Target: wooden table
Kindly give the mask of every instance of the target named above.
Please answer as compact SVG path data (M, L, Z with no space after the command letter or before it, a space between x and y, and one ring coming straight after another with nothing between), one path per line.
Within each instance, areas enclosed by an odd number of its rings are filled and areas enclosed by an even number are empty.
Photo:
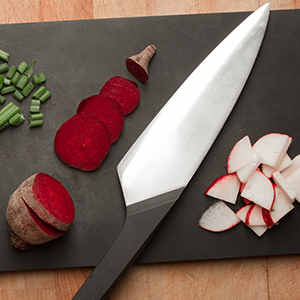
M234 259L137 265L132 266L125 276L110 296L109 300L144 300L149 299L153 300L182 299L190 300L197 299L247 299L251 300L278 299L300 299L300 255L291 255L289 256ZM122 17L145 16L242 11L252 11L268 1L242 0L231 1L227 0L214 1L180 0L110 0L44 0L38 1L20 0L1 1L0 23L14 23L52 21ZM8 272L0 272L0 300L17 299L46 299L50 300L55 299L66 300L71 299L92 271L93 268L67 269ZM271 9L300 9L300 0L271 0Z

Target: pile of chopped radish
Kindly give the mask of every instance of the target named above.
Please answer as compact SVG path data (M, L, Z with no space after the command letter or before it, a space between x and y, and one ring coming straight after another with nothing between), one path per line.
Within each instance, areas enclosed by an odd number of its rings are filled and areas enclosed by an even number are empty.
M258 236L262 236L266 231L279 223L279 220L294 208L294 200L300 201L300 154L291 159L287 152L292 141L291 137L285 134L277 133L271 133L263 136L252 145L249 136L246 136L237 142L232 149L227 160L227 173L215 180L208 188L204 194L217 199L203 214L199 221L198 226L204 229L215 232L219 232L227 230L235 226L241 222L254 231ZM245 205L235 212L225 203L236 204L239 194Z

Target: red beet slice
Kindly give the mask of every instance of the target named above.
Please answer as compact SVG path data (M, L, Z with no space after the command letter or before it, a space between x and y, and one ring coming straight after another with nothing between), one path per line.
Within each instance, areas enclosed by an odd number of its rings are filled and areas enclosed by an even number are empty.
M113 99L120 104L123 110L125 115L127 115L133 111L139 103L140 99L140 92L137 83L135 82L119 76L116 76L109 79L104 85L100 91L100 94L107 96Z
M92 171L97 169L103 161L108 153L111 146L111 137L109 131L103 122L93 114L91 114L82 112L75 115L61 125L56 134L54 142L54 146L56 153L60 159L68 165L75 168L86 171Z
M84 112L93 114L101 120L105 124L109 131L111 135L111 141L112 143L116 142L123 129L124 125L125 117L124 113L120 105L114 100L106 96L98 94L100 95L94 95L87 98L81 101L77 109L77 113Z

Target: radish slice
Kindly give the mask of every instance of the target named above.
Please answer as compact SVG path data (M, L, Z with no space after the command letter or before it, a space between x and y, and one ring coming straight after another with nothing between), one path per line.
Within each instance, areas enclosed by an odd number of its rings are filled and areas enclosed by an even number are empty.
M261 163L261 157L255 153L254 154L252 162L240 169L236 173L241 183L246 183Z
M228 173L233 173L245 166L249 164L253 161L254 151L252 148L251 142L250 141L249 136L246 135L246 136L237 142L232 149L228 157L227 162L227 167Z
M257 169L249 179L246 184L241 194L241 196L269 210L271 209L273 204L275 195L273 185L271 181L259 170Z
M262 163L268 165L277 169L280 164L292 141L292 138L285 134L276 133L272 133L262 136L253 146L253 148L256 153L262 157Z
M291 188L285 179L281 174L279 171L276 171L272 173L272 177L274 181L277 185L285 194L290 200L291 202L295 202L294 201L296 197L296 194L294 190L292 189Z
M198 223L198 226L209 231L218 232L224 231L229 229L233 227L239 223L241 221L235 214L223 201L218 200L208 208L203 214Z
M236 175L237 174L225 174L215 180L205 192L204 194L218 199L223 200L230 203L235 204L237 199L237 196L239 192L240 188L240 183Z
M246 225L255 226L267 225L263 217L263 211L264 209L260 206L256 204L252 203L254 204L251 204L251 207L248 212L245 223Z
M299 168L287 177L285 178L287 183L290 187L290 188L294 190L296 194L296 199L300 204L300 168Z
M285 177L285 178L292 174L295 171L299 168L300 168L300 155L298 155L292 159L292 163L289 167L285 169L281 172L283 177Z
M262 164L262 171L266 176L270 178L271 177L273 172L277 170L281 172L287 168L292 165L292 161L288 154L285 154L280 164L277 169L273 167L269 166L265 164Z

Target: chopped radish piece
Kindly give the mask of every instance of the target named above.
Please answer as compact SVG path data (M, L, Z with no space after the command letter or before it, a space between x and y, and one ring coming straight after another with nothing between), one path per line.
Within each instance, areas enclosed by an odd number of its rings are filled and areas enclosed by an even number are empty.
M266 164L277 169L280 164L292 141L292 138L285 134L276 133L273 133L262 136L253 146L254 151L262 157L262 163Z
M283 192L279 187L275 185L274 187L275 191L275 200L271 211L265 211L265 220L268 226L271 227L274 225L289 212L294 208L294 206L291 202L289 198Z
M289 167L285 169L281 172L283 177L285 177L285 178L292 174L295 171L299 168L300 168L300 155L298 155L292 159L292 163Z
M294 190L296 194L296 199L300 204L300 168L299 168L287 177L285 179L287 183L290 187L290 188Z
M296 198L296 194L294 190L292 189L291 188L285 179L279 171L276 171L272 173L272 177L274 181L277 185L285 194L290 200L292 202L294 202L295 198Z
M265 209L258 205L253 203L252 205L251 203L251 207L248 212L245 223L247 225L256 226L267 225L263 217L263 210L265 210Z
M228 157L227 162L227 169L228 173L233 173L245 166L249 164L253 161L254 151L252 148L251 142L250 141L249 136L246 135L246 136L237 142L232 149Z
M254 152L253 160L252 162L240 169L236 173L241 183L246 183L251 176L255 171L261 163L261 159L260 156L255 153Z
M205 196L206 195L234 204L236 203L238 193L239 193L240 186L240 182L238 179L236 174L232 174L227 174L223 175L214 181L210 186L205 192Z
M271 181L259 170L257 169L249 179L246 184L241 194L241 196L269 210L271 209L274 201L274 197L275 195L273 185Z
M198 223L198 226L204 229L215 232L219 232L227 230L233 227L239 223L241 221L231 209L222 201L218 200L205 211L200 219Z

